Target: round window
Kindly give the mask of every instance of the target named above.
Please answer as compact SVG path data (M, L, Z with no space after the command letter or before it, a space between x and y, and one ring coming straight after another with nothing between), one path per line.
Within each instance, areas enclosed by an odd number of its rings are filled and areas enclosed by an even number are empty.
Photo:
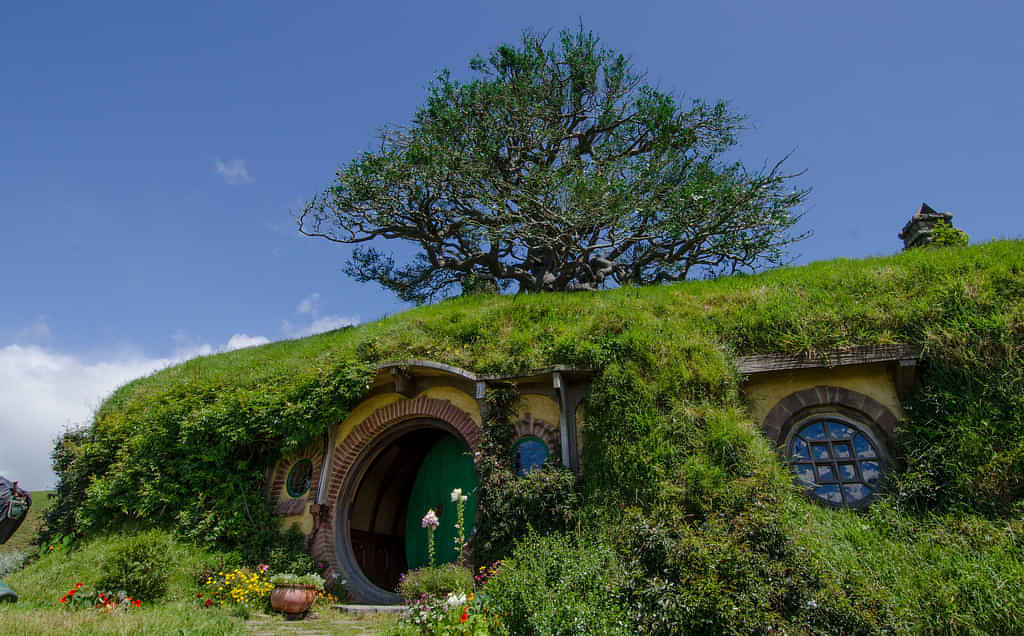
M513 448L517 475L524 476L535 471L541 467L548 457L550 453L547 444L542 440L536 437L524 437L517 442Z
M797 425L787 440L787 456L801 483L822 502L832 506L860 507L866 505L879 486L885 467L885 457L879 445L866 429L852 422L830 416L816 418Z
M304 458L295 463L290 470L286 481L287 491L291 497L300 497L304 495L309 491L311 485L313 465L310 459Z

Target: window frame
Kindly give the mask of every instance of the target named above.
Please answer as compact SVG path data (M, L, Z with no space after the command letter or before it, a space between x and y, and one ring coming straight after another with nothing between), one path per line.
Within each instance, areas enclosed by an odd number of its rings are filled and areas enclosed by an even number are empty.
M824 405L803 411L792 418L787 427L780 450L795 480L803 489L809 500L829 508L842 509L861 510L869 506L883 487L892 464L887 445L887 438L874 423L869 421L862 415L852 413L838 405ZM855 452L849 463L855 464L860 480L842 480L837 473L835 481L826 483L817 481L818 477L817 466L822 465L831 465L837 467L839 463L847 463L842 459L832 457L827 460L816 461L811 448L809 462L795 462L792 451L794 438L807 427L818 421L836 421L849 427L854 430L865 437L873 447L879 467L879 479L876 485L869 484L863 477L859 463L869 458L858 459ZM847 503L842 485L855 483L863 484L872 490L870 494L854 503ZM837 484L842 498L842 503L832 502L815 493L815 489L823 485ZM795 463L810 463L815 477L814 485L808 485L796 472ZM831 449L832 440L828 441Z
M312 488L314 468L312 459L308 457L304 457L296 460L291 466L285 478L285 490L289 497L296 499L300 498L308 494ZM304 490L296 494L292 487L292 478L296 470L303 464L308 464L309 468L309 474L308 481Z

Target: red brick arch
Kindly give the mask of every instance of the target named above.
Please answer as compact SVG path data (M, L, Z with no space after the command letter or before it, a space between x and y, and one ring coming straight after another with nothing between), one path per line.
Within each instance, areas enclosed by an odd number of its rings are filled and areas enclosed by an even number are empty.
M560 456L561 450L560 433L557 427L545 421L535 418L527 411L524 416L513 424L516 434L516 440L531 436L536 437L544 441L548 447L549 451L552 456Z
M404 399L380 408L357 425L336 448L328 470L326 500L328 510L321 513L321 525L312 547L312 554L316 559L328 562L333 573L342 573L337 557L337 547L335 543L335 512L333 508L337 504L341 489L351 469L360 456L378 436L397 424L411 419L428 418L442 421L454 428L474 453L479 449L480 429L471 416L448 401L426 397L419 397L415 399Z

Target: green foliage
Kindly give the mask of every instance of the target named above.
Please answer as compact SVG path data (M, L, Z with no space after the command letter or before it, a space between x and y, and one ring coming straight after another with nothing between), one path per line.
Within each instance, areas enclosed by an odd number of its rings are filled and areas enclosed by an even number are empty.
M150 531L127 537L117 537L112 540L113 545L102 565L102 576L96 583L98 589L106 590L112 593L123 591L134 597L147 601L158 600L166 594L168 582L168 570L166 561L169 550L169 541L164 533Z
M121 388L101 407L91 427L65 436L59 449L57 531L82 533L85 540L14 573L8 582L26 597L47 585L41 572L61 581L104 524L152 523L237 549L255 564L275 545L273 520L262 516L262 477L235 479L228 468L198 461L205 449L176 441L204 435L216 458L236 449L264 448L245 462L259 472L300 440L316 439L362 396L369 366L380 361L425 358L491 375L514 374L554 364L586 366L595 372L586 402L582 485L564 471L545 468L530 480L509 479L510 414L519 397L506 387L489 394L482 447L481 512L471 550L478 561L509 552L508 539L529 523L554 535L550 560L524 544L511 553L518 565L501 586L486 585L490 602L514 613L520 633L564 628L572 617L617 616L630 622L628 632L665 630L668 615L700 632L862 633L1022 633L1024 552L1021 548L1024 469L1024 243L1009 241L953 249L913 250L889 257L825 262L758 275L595 293L460 297L347 330L215 356L166 370ZM804 499L774 450L748 418L733 357L774 351L806 355L837 347L898 342L924 349L923 389L904 404L909 417L893 451L903 464L890 491L863 513L823 509ZM605 601L579 572L607 583ZM579 582L584 601L566 581ZM610 539L581 542L591 534Z
M480 495L475 534L472 540L472 554L477 563L498 561L510 554L515 542L532 529L542 533L565 531L578 525L582 499L576 475L550 460L540 469L522 477L515 474L513 453L514 431L510 421L520 398L513 386L488 392L487 414L481 446L482 455L477 462Z
M969 237L967 233L959 229L954 227L947 220L939 219L933 226L931 230L931 240L930 246L943 247L958 247L968 245Z
M517 44L504 44L470 61L472 80L464 82L441 70L409 125L383 128L376 151L362 153L337 172L337 181L303 207L298 219L301 233L356 245L344 271L357 280L378 283L407 301L423 302L459 288L465 293L518 286L519 291L599 289L607 283L637 285L685 279L692 273L735 273L785 261L785 247L802 237L788 235L808 192L795 188L779 164L753 172L726 157L744 126L743 117L729 111L726 102L683 101L650 85L625 55L603 46L597 36L581 27L553 36L526 31ZM392 256L362 244L377 237L414 243L419 249L408 264L397 264Z
M467 595L473 591L473 576L471 570L452 563L434 567L425 567L407 572L403 577L399 585L398 591L401 596L408 601L413 601L419 599L424 595L443 597L450 593Z
M305 538L298 526L293 523L287 530L277 537L269 549L254 560L264 564L268 566L269 571L277 573L300 575L317 573L316 563L310 555L305 543Z
M299 585L311 587L322 590L324 586L324 578L316 574L307 574L301 575L286 573L282 574L276 574L270 577L270 582L276 585Z
M312 367L293 358L290 342L226 354L235 358L197 358L149 379L138 380L117 390L99 409L91 426L68 431L58 441L53 454L58 480L56 503L47 516L47 534L90 534L140 523L176 530L181 535L207 544L242 549L248 560L256 561L277 539L276 521L262 501L264 470L279 457L316 439L330 423L340 420L366 388L368 367L352 357L343 358L329 351L311 354ZM318 336L322 340L345 339L344 331Z
M503 562L500 569L486 584L486 591L493 610L503 616L509 633L526 635L627 634L641 633L627 622L626 612L616 599L623 575L622 568L614 550L597 537L562 534L543 536L531 534L518 543L512 558Z

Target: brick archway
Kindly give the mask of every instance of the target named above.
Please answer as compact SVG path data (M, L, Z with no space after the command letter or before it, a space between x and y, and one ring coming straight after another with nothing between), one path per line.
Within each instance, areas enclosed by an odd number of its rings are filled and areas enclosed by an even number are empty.
M402 400L380 408L357 425L335 450L327 473L326 510L320 510L321 525L312 545L312 555L318 560L328 562L331 572L349 576L350 572L344 572L339 560L336 525L338 517L335 509L350 474L360 458L382 434L386 434L393 427L409 420L430 419L442 422L453 429L474 453L479 449L480 429L471 416L448 401L426 397L419 398Z

